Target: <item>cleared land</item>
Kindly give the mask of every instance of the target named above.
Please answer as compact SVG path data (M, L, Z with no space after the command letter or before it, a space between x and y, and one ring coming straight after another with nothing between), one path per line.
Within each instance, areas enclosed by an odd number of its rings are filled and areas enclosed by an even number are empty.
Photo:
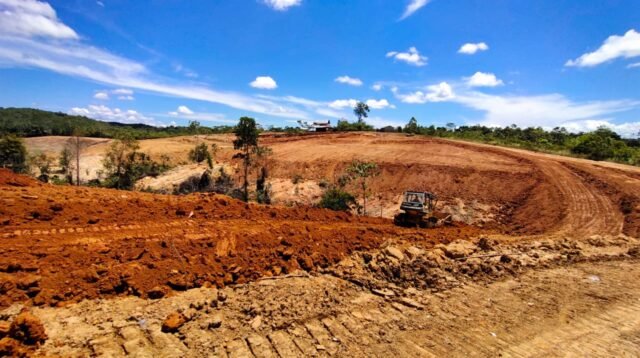
M264 137L261 141L273 149L271 177L284 182L299 174L310 183L333 179L353 158L378 161L383 173L374 181L374 190L383 196L378 205L391 211L400 192L411 187L438 192L445 207L461 216L483 217L482 225L464 224L428 230L396 228L387 218L361 217L305 207L263 206L241 203L220 195L199 194L180 197L99 189L52 186L0 171L0 280L0 304L5 308L0 319L13 320L21 305L36 306L31 311L42 320L50 337L39 352L64 355L94 355L297 356L411 356L580 355L632 355L638 351L640 326L639 292L640 169L482 145L399 135L351 133L294 137ZM194 137L142 141L142 150L182 160L195 143ZM197 139L218 143L223 149L218 162L234 167L229 135ZM178 309L187 321L173 334L159 330L165 317ZM89 147L90 154L99 157L109 143L101 142ZM53 147L52 138L38 139L40 148Z

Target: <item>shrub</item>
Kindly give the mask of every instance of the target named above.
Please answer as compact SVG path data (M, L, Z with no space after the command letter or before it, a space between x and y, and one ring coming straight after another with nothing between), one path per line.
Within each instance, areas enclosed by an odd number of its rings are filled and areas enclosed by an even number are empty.
M201 143L197 145L196 144L195 148L189 151L188 156L189 160L194 161L192 162L200 163L206 160L209 167L212 168L213 166L211 153L209 151L208 147L205 143Z
M319 204L319 207L328 209L336 211L349 211L354 204L355 206L355 197L349 193L345 191L338 188L331 188L326 190L323 195Z
M27 151L21 139L11 135L10 135L0 138L0 167L8 168L17 173L25 173L27 170Z

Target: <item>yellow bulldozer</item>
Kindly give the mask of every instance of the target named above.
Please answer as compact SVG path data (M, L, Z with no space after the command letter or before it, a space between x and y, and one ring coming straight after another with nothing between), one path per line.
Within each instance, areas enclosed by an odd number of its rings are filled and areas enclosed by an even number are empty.
M394 215L394 223L399 226L429 228L451 223L451 215L436 212L436 207L438 199L436 195L432 193L421 191L405 191L403 194L403 199L399 209L403 212Z

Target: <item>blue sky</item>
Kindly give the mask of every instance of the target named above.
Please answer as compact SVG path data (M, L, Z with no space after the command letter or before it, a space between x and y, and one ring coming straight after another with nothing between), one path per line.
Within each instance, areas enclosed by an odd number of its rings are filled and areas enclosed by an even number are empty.
M32 107L85 115L96 119L164 125L198 120L204 125L234 124L241 115L253 116L263 125L295 125L295 120L354 119L350 108L356 100L368 102L371 108L369 123L376 125L403 125L414 115L422 125L467 124L538 126L549 128L562 125L574 131L594 129L604 124L629 137L640 130L640 0L579 1L555 0L510 1L506 0L227 0L134 0L54 0L48 2L32 0L0 0L0 107Z

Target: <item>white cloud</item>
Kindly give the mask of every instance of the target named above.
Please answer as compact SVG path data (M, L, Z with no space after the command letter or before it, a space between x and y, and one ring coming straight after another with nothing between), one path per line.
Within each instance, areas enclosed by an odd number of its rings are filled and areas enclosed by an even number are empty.
M106 100L110 100L110 94L116 95L119 100L124 100L131 101L135 99L133 96L133 91L129 89L121 88L113 90L102 90L97 92L94 96L95 99Z
M382 84L375 84L371 86L371 89L375 90L373 91L378 91L382 90L383 86Z
M163 124L156 121L151 117L146 116L134 110L122 110L118 108L111 108L104 105L90 105L86 107L75 107L70 110L68 114L84 116L95 119L104 121L126 123L132 124L133 123L142 123L150 125L159 126Z
M413 14L421 8L428 4L431 0L410 0L410 1L400 19L401 20L405 19Z
M472 109L485 112L482 124L492 126L504 126L515 124L522 127L535 126L550 128L567 124L605 118L615 113L631 110L640 106L640 102L627 100L594 101L578 103L574 102L559 94L553 94L533 96L507 96L489 95L477 92L469 92L456 95L454 101Z
M294 6L298 6L301 4L302 0L264 0L264 3L268 6L276 10L281 11L285 11L289 8Z
M502 80L498 79L495 75L496 74L490 73L477 72L470 77L466 78L466 82L468 86L473 87L492 87L501 86L504 84Z
M472 55L480 51L485 51L489 49L488 45L483 42L479 42L481 43L467 43L461 46L459 50L458 49L458 53Z
M285 118L306 119L308 114L296 108L287 107L251 96L238 93L211 89L203 85L186 84L160 77L151 72L143 65L137 62L88 45L78 40L71 39L63 41L38 37L18 36L6 31L3 24L0 28L0 66L9 67L38 68L61 74L85 79L113 86L142 90L154 93L221 104L237 109Z
M268 76L258 76L255 80L250 83L250 86L254 88L263 89L267 89L269 90L277 88L277 84L275 80L272 78Z
M632 58L640 56L640 33L636 32L635 30L631 29L622 36L613 35L606 39L599 49L593 52L586 53L574 60L570 60L566 62L565 66L585 67L593 67L620 57L627 58Z
M640 132L640 122L629 122L617 124L607 120L583 120L579 121L573 121L564 123L561 125L571 132L587 132L596 130L600 127L604 126L614 131L624 137L631 138L635 138Z
M237 123L237 121L227 119L224 114L216 113L196 113L187 107L181 104L175 111L168 112L168 118L175 118L191 120L204 121L233 124ZM162 114L158 114L158 116L163 117L167 117L167 115ZM175 125L175 120L170 122Z
M186 106L182 105L178 107L177 112L177 113L185 115L190 115L195 113Z
M104 91L98 91L100 92L96 92L93 97L96 99L103 100L109 100L109 98L110 98L108 93Z
M0 34L6 34L23 37L39 37L57 39L78 39L79 37L75 31L60 21L57 17L55 10L47 3L34 0L0 0Z
M123 88L119 88L112 91L113 94L120 95L133 95L134 92L132 90Z
M359 79L358 78L354 78L345 75L346 76L341 76L335 79L335 82L346 84L353 86L360 86L364 83Z
M427 92L419 91L407 94L400 94L395 86L392 90L397 98L401 100L402 102L412 104L423 104L429 102L440 102L452 100L455 96L453 89L447 82L442 82L438 84L427 86L426 91Z
M329 103L328 106L334 109L338 109L353 108L355 107L358 101L354 99L342 99L340 100L336 100L332 102Z
M392 51L387 53L386 56L388 58L393 58L396 60L405 62L411 65L418 66L424 66L427 64L428 58L425 56L420 55L419 51L414 47L410 47L408 52L402 52Z
M377 100L373 99L370 99L365 102L370 108L374 109L395 108L395 106L389 103L388 100L384 99Z
M627 68L635 68L640 67L640 62L636 63L633 63L628 65Z

